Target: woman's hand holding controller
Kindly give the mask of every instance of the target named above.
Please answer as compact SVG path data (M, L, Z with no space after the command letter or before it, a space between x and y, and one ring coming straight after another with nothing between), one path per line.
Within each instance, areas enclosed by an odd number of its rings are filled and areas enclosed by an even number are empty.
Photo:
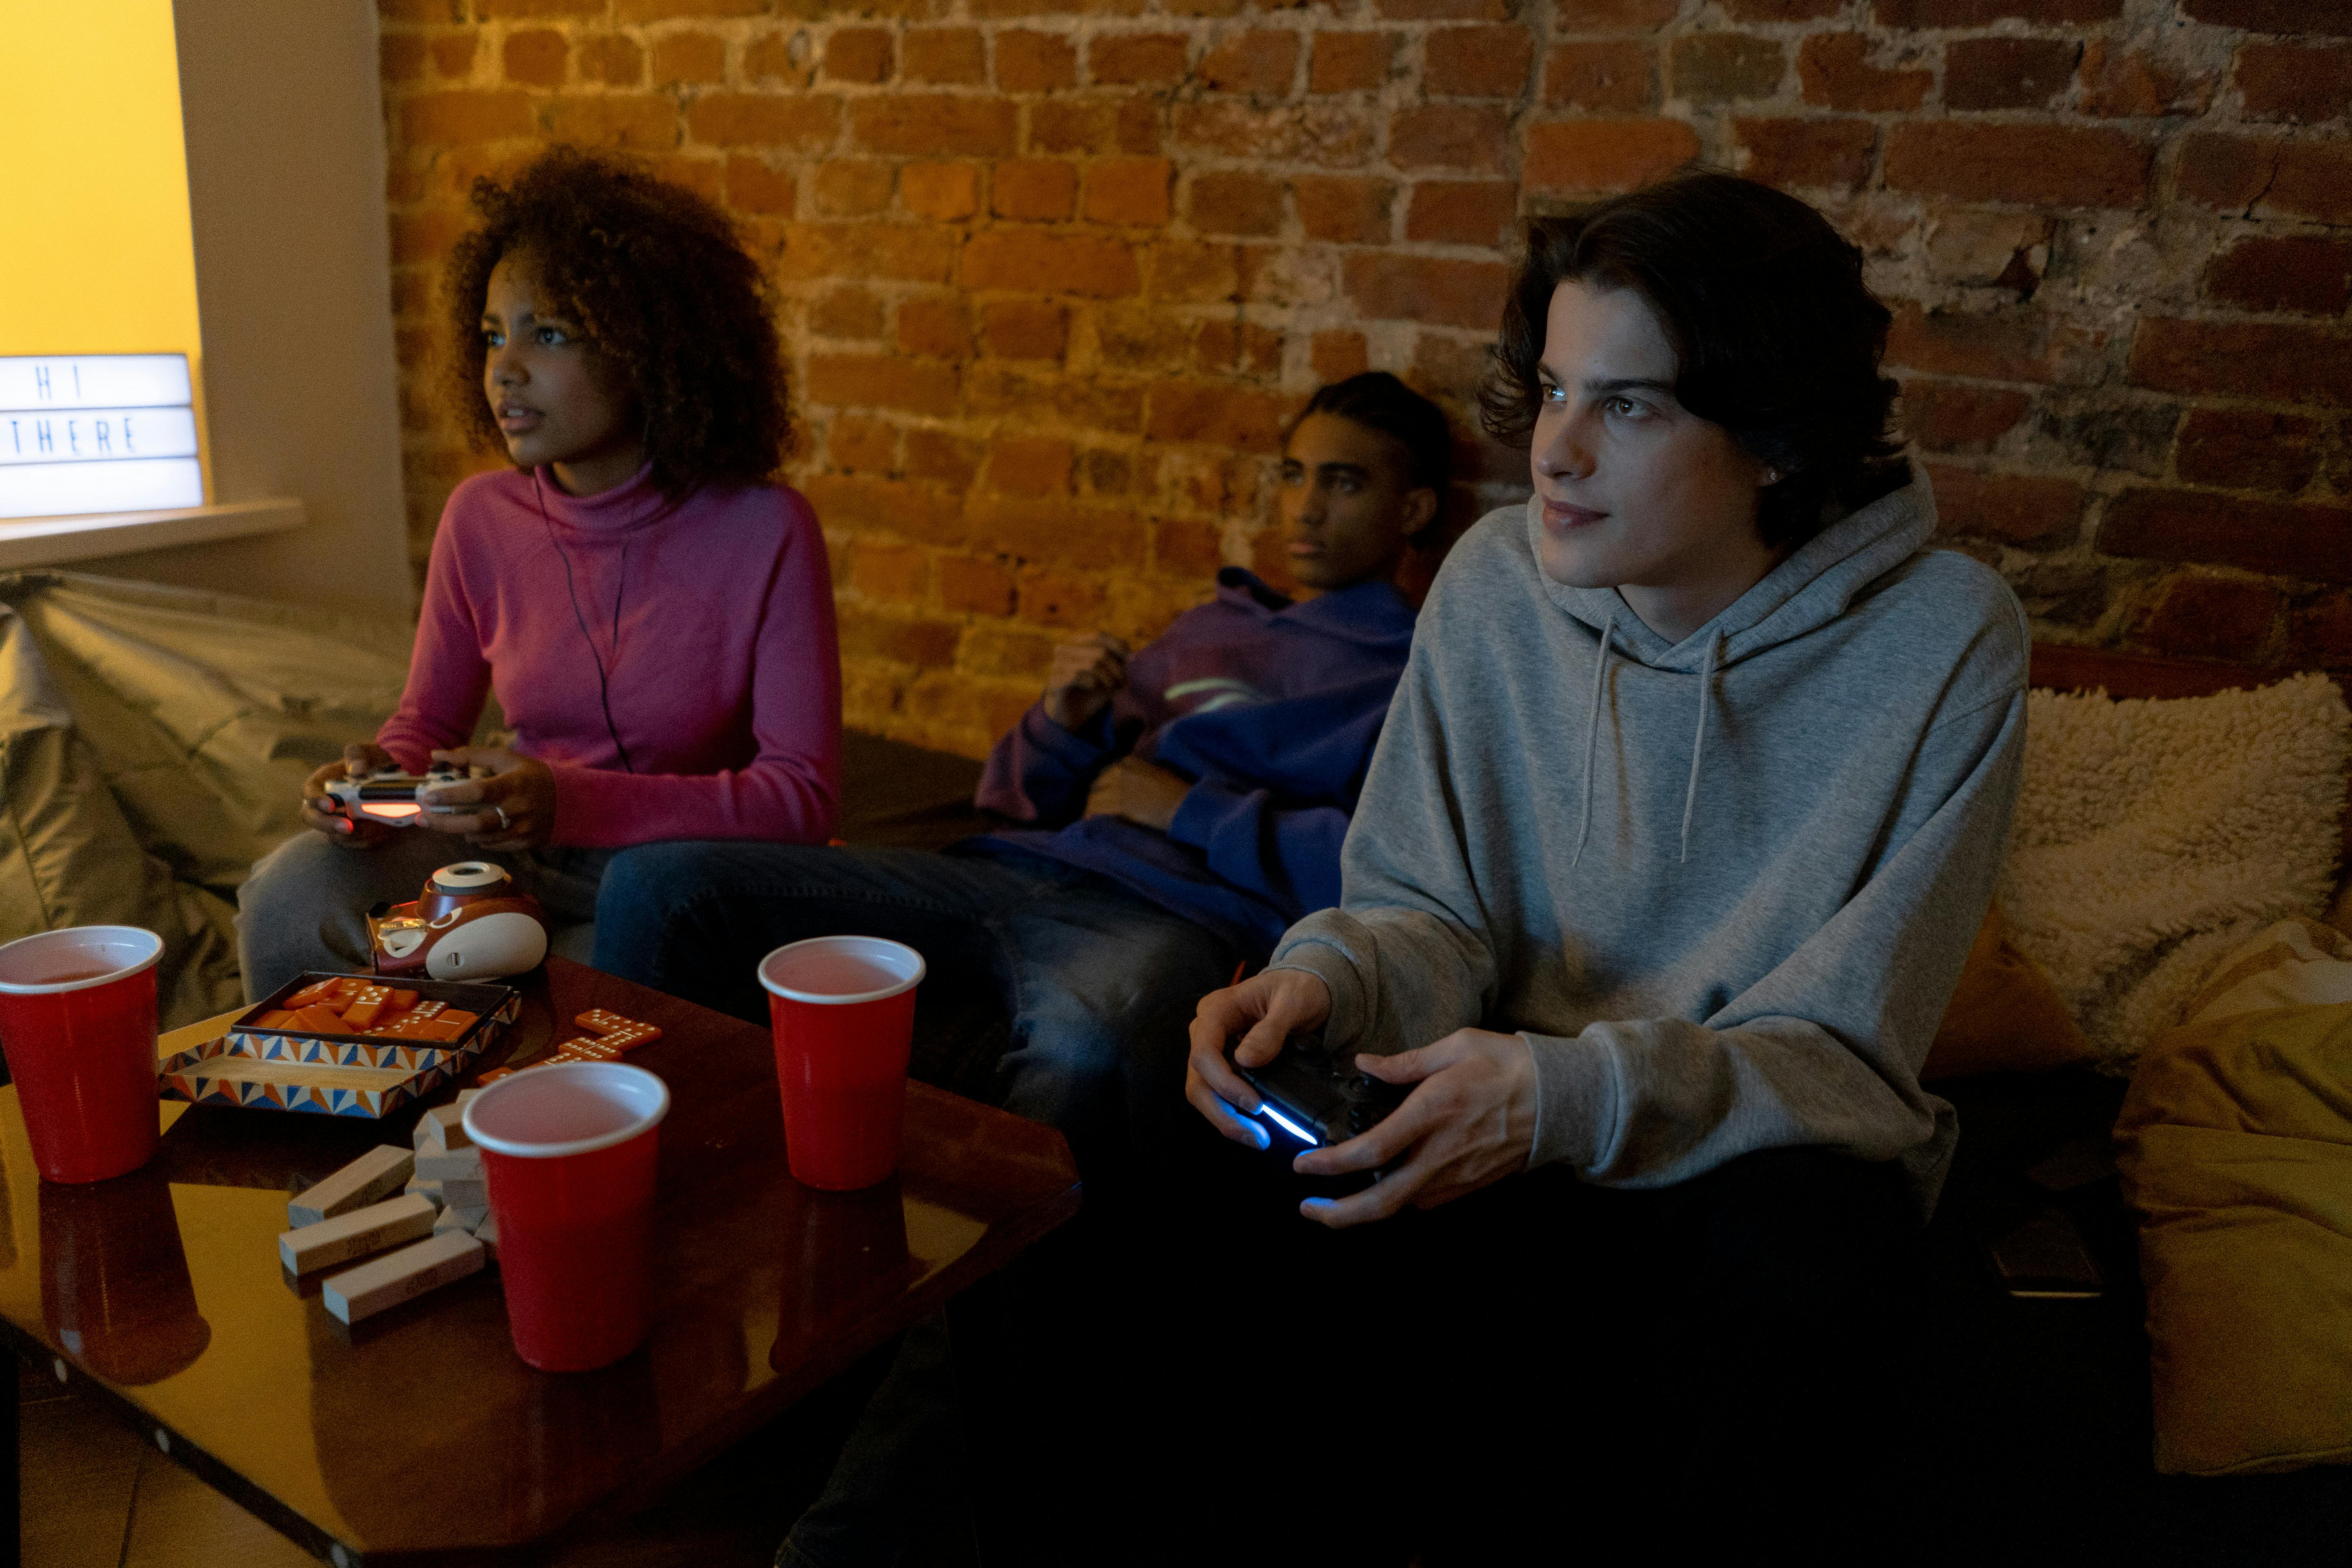
M445 814L429 811L419 819L422 826L442 833L464 836L479 847L502 850L528 848L548 843L556 812L556 780L549 765L504 747L461 747L430 753L435 762L451 763L462 770L478 766L488 768L490 777L466 780L429 790L425 797L427 806L471 808Z
M1186 1100L1225 1137L1253 1148L1266 1149L1269 1137L1262 1125L1234 1110L1255 1112L1260 1096L1226 1059L1225 1043L1239 1037L1234 1060L1253 1069L1273 1061L1291 1036L1318 1029L1329 1016L1329 990L1321 978L1305 970L1273 969L1202 998L1191 1027L1186 1085Z
M343 815L328 793L328 785L345 780L364 778L377 773L398 768L393 756L372 742L354 742L346 746L341 761L323 764L308 776L302 787L301 819L305 826L326 835L338 843L352 847L375 847L400 830L377 822Z

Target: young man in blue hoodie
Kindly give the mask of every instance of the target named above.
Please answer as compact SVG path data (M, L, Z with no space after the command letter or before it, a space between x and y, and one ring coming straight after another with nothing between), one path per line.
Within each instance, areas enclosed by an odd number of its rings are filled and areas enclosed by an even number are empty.
M1009 826L940 853L695 842L639 847L615 860L598 902L596 966L751 1019L767 1016L754 966L774 946L819 934L868 934L903 941L931 959L992 973L1013 1015L1004 1105L1064 1131L1095 1187L1123 1157L1131 1058L1157 1046L1168 1060L1152 1083L1181 1068L1186 1025L1200 996L1230 982L1238 963L1260 963L1292 921L1338 900L1339 846L1412 637L1415 611L1392 581L1412 551L1435 543L1451 463L1451 436L1443 412L1386 373L1368 373L1318 390L1286 439L1278 504L1292 576L1308 593L1294 601L1240 567L1219 572L1216 595L1132 656L1115 637L1079 637L1057 649L1045 695L991 753L976 802Z
M1426 1564L1713 1554L1701 1537L1843 1552L1843 1538L1903 1552L1872 1529L1929 1417L1906 1406L1911 1249L1952 1159L1957 1117L1916 1076L1993 889L2023 752L2027 624L2001 578L1969 556L1928 549L1937 520L1927 478L1885 438L1894 385L1878 374L1889 314L1863 284L1861 255L1805 205L1760 184L1701 173L1537 226L1505 321L1489 428L1530 440L1534 497L1474 525L1438 577L1344 852L1344 899L1291 928L1265 972L1201 1005L1187 1098L1220 1132L1307 1175L1355 1178L1360 1191L1291 1197L1337 1236L1225 1237L1214 1258L1243 1287L1207 1322L1327 1324L1326 1356L1379 1375L1339 1389L1321 1415L1335 1430L1376 1426L1417 1453L1411 1486L1372 1489L1369 1457L1324 1473L1310 1445L1285 1481L1353 1492L1349 1520L1419 1535ZM1310 1030L1410 1096L1378 1127L1332 1147L1303 1150L1254 1116L1261 1101L1227 1057L1255 1067ZM1286 1279L1280 1269L1304 1256L1332 1272Z

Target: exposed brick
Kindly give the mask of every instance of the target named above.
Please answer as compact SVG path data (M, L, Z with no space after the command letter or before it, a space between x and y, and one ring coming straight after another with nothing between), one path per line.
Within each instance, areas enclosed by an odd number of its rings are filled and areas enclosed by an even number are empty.
M848 553L848 579L851 588L867 598L902 603L918 603L923 596L928 584L929 552L919 547L880 543L861 540L854 542Z
M1265 163L1293 163L1325 168L1357 168L1368 161L1372 152L1371 124L1367 112L1357 105L1314 100L1302 104L1265 104L1227 96L1194 101L1177 101L1171 116L1171 135L1180 146L1209 153ZM1474 105L1431 106L1435 110L1469 109L1476 112Z
M1043 498L1005 498L974 494L966 508L972 543L1017 559L1084 571L1131 570L1142 564L1149 537L1129 510Z
M1213 242L1167 240L1153 247L1150 260L1150 293L1162 300L1197 303L1224 302L1240 298L1240 261L1237 247Z
M1942 531L1961 536L1997 539L2020 547L2059 548L2074 542L2086 493L2080 484L2063 479L1990 473L1939 464L1927 465L1936 500Z
M814 78L814 63L807 47L806 34L763 32L751 35L743 47L740 69L747 83L773 81L793 86L804 86Z
M997 86L1008 92L1043 92L1075 86L1077 75L1077 51L1075 43L1059 35L1009 28L998 34L995 40Z
M906 434L905 470L910 478L935 483L959 492L971 486L979 469L981 454L972 444L939 430L910 429Z
M420 79L425 75L426 54L425 40L414 35L401 34L386 34L379 38L379 74L384 83L397 83Z
M887 471L893 464L897 445L897 427L884 418L853 414L839 414L831 420L826 449L828 461L839 468L879 473Z
M894 72L894 37L887 29L874 27L836 27L825 42L823 59L824 75L830 80L874 85L887 80Z
M521 91L466 89L418 94L401 100L398 111L403 142L414 146L447 146L529 135L534 130L531 100Z
M2105 37L2088 39L2077 71L2081 85L2079 105L2084 112L2096 116L2145 118L2168 114L2202 114L2210 105L2213 90L2210 78L2202 72L2186 70L2151 51L2111 45Z
M1654 28L1675 20L1681 8L1680 0L1556 0L1556 30L1568 33L1636 28Z
M1048 159L1014 159L995 164L991 179L991 210L1001 218L1032 221L1066 221L1076 208L1077 166L1066 161Z
M1163 158L1114 158L1094 162L1087 167L1084 214L1089 221L1126 226L1158 226L1169 222L1174 165Z
M1787 67L1780 43L1769 38L1728 32L1695 34L1674 39L1669 55L1670 95L1705 105L1771 97L1777 92Z
M2072 80L2083 47L2074 41L2054 39L1991 37L1954 40L1945 47L1944 102L1948 108L1965 110L2042 108L2063 91Z
M655 43L652 58L653 80L656 87L718 83L725 79L726 42L717 35L699 32L684 32L663 37Z
M1391 212L1396 190L1390 182L1373 178L1344 176L1301 176L1291 182L1302 228L1307 238L1346 244L1385 244L1391 235Z
M2182 13L2192 19L2220 26L2275 34L2315 34L2336 37L2352 37L2352 6L2340 0L2182 0Z
M775 271L779 282L795 282L824 279L886 279L942 284L951 280L957 251L956 233L925 225L887 223L816 223L788 226Z
M2231 566L2267 575L2336 584L2352 583L2352 508L2257 501L2203 492L2143 488L2126 490L2109 501L2097 536L2097 548L2105 554Z
M897 312L895 342L900 353L957 360L967 355L970 344L970 327L964 301L954 296L919 296L903 300Z
M1210 578L1223 563L1222 551L1223 529L1218 523L1205 519L1164 518L1158 521L1153 531L1153 562L1158 572L1197 580Z
M790 171L775 169L757 159L740 154L729 156L723 168L723 188L725 203L737 213L789 216L793 212L796 196L794 180Z
M567 71L568 47L562 33L544 28L520 31L507 37L501 53L501 73L510 81L530 86L553 87L562 84ZM471 54L472 41L469 37L467 53Z
M1376 320L1405 320L1491 331L1499 322L1511 269L1500 262L1444 259L1379 251L1349 254L1342 268L1346 292L1365 318Z
M1500 107L1450 103L1420 105L1401 110L1391 119L1388 142L1390 161L1401 169L1456 169L1485 173L1504 173L1507 160L1508 117Z
M2352 109L2352 47L2312 47L2267 41L2249 41L2236 51L2233 79L2250 118L2314 123L2344 118Z
M2009 311L1994 313L1925 312L1913 303L1896 302L1885 355L1889 364L1933 374L2014 381L2047 383L2056 379L2052 361L2048 319L2038 311Z
M851 134L862 145L876 152L907 156L1003 155L1014 152L1019 106L1009 99L902 93L859 98L850 104Z
M1423 85L1426 92L1437 95L1516 100L1525 89L1535 42L1528 28L1519 24L1433 28L1425 36Z
M958 222L974 216L978 210L980 182L978 166L966 163L907 163L900 172L899 196L912 214L935 222Z
M725 183L725 158L696 153L673 151L650 160L650 166L657 177L693 191L713 204L722 201Z
M1781 24L1826 19L1845 10L1845 0L1720 0L1727 14L1735 22L1756 24Z
M1318 30L1313 36L1308 78L1308 92L1321 94L1367 90L1380 87L1388 78L1394 47L1394 34L1367 31L1344 32Z
M855 286L831 289L811 301L808 322L811 331L821 336L857 340L880 338L885 326L885 312L882 301L869 289Z
M391 258L395 265L436 261L446 256L456 240L468 226L460 215L445 209L428 209L418 213L392 215L390 227Z
M1056 153L1153 153L1160 150L1157 95L1137 94L1123 100L1095 96L1085 100L1047 100L1031 102L1029 144L1030 151Z
M2021 20L2032 24L2054 26L2112 20L2122 14L2124 0L1874 0L1872 17L1882 26L1893 28L1969 28L2006 20Z
M805 154L822 152L834 142L839 125L840 100L824 97L720 92L705 95L691 101L685 111L688 132L695 141L719 146L770 147Z
M877 478L819 474L806 476L797 484L819 515L833 528L871 531L934 544L953 545L963 543L967 531L960 502L952 493L929 485ZM908 451L913 452L915 432L909 432Z
M2192 395L2231 395L2271 402L2352 405L2352 332L2313 327L2142 318L2134 334L2129 359L2129 376L2136 384Z
M542 103L540 120L549 139L643 152L673 148L678 141L677 104L669 96L656 93L562 94Z
M1327 384L1360 374L1369 369L1368 345L1361 331L1336 330L1315 332L1310 344L1310 359L1318 381Z
M913 364L891 355L815 354L809 357L803 383L804 394L814 403L841 406L882 408L940 417L956 411L959 384L953 367Z
M429 41L428 48L436 71L444 78L461 79L470 74L479 44L479 35L467 31L443 35Z
M2184 574L2168 581L2158 604L2140 631L2140 639L2166 656L2248 661L2255 658L2268 647L2284 603L2278 590L2266 584Z
M993 560L961 555L941 555L935 563L941 607L950 612L1001 616L1012 615L1014 604L1014 581L1012 574Z
M1654 52L1650 45L1635 40L1574 41L1555 46L1547 56L1542 96L1547 103L1600 111L1635 111L1653 108L1656 104Z
M2321 595L2307 605L2297 608L2290 617L2290 659L2295 666L2339 668L2352 664L2352 593L2337 591Z
M985 39L979 29L966 26L909 27L899 39L901 74L906 81L934 85L975 85L986 80Z
M1798 71L1802 97L1808 103L1832 109L1862 112L1908 111L1917 110L1933 80L1933 73L1922 68L1879 68L1869 63L1870 40L1856 32L1811 35L1804 39L1799 51Z
M1235 388L1228 384L1189 383L1171 380L1157 384L1150 389L1146 433L1152 440L1202 443L1269 454L1277 452L1292 407L1289 400L1270 393Z
M2202 286L2206 297L2257 310L2334 316L2341 314L2352 300L2352 240L2315 237L2248 238L2213 258L2205 270Z
M973 236L961 252L961 281L967 289L1035 291L1045 288L1082 297L1114 298L1136 293L1139 281L1132 248L1124 241L1112 237L1022 230L991 230Z
M1405 237L1410 241L1464 245L1492 248L1503 245L1517 218L1517 187L1508 181L1430 181L1414 186L1406 215Z
M1869 178L1878 128L1864 119L1743 119L1734 121L1734 133L1749 156L1743 173L1750 178L1777 185L1859 189Z
M1926 450L1982 453L2017 425L2031 406L2031 395L2015 390L1915 378L1905 381L1902 395L1902 424L1917 446Z
M985 479L990 489L1001 494L1037 496L1069 494L1075 451L1069 441L1053 437L1003 436L991 444Z
M1066 311L1061 306L1032 300L996 300L982 307L980 336L985 353L998 358L1059 361L1066 351L1068 331Z
M645 68L644 51L635 41L618 34L591 34L577 40L576 59L584 80L614 87L635 87L643 82Z
M1256 29L1230 37L1203 55L1197 75L1201 84L1213 90L1268 94L1287 93L1295 78L1300 44L1299 33L1287 29Z
M719 19L759 15L770 9L769 0L614 0L615 19L625 22L644 22L687 18Z
M820 163L811 183L816 213L827 216L863 216L879 213L888 208L892 195L893 165L881 160L837 159Z
M1100 624L1105 607L1106 592L1100 584L1055 573L1030 572L1020 578L1016 612L1023 619L1066 628L1089 627Z
M1087 58L1089 79L1099 84L1161 84L1181 82L1186 74L1188 40L1184 34L1097 35L1087 41Z
M1188 352L1188 322L1158 310L1139 306L1111 306L1097 310L1095 321L1096 347L1104 363L1118 367L1149 372L1161 369L1182 359Z
M2193 409L2181 430L2176 451L2177 472L2182 479L2197 484L2293 494L2304 489L2317 471L2326 430L2319 421L2298 416L2242 410Z
M1945 195L1969 200L2039 203L2060 206L2136 207L2147 199L2152 151L2147 142L2119 130L2032 124L1914 121L1895 124L1890 132L1884 170L1887 188Z
M1407 21L1475 20L1501 21L1511 16L1512 0L1376 0L1375 8L1378 16L1386 20Z
M1195 229L1203 233L1250 236L1272 236L1280 230L1284 217L1283 187L1281 181L1257 173L1229 171L1198 174L1192 183L1187 200L1187 216Z
M1527 128L1522 182L1528 189L1567 194L1607 194L1632 190L1699 155L1701 146L1694 127L1681 120L1591 120L1537 124Z
M877 658L921 667L946 666L953 658L961 628L950 622L887 616L862 608L844 605L837 615L837 636L843 658Z

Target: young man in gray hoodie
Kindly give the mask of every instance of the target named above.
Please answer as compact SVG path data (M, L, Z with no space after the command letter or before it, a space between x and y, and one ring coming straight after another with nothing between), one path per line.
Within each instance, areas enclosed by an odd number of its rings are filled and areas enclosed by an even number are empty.
M1900 1452L1909 1250L1950 1163L1957 1120L1916 1079L1991 892L2021 759L2028 628L2000 576L1966 556L1927 550L1936 518L1927 479L1885 439L1893 384L1878 375L1888 315L1862 282L1860 254L1801 202L1730 175L1689 174L1535 229L1505 323L1489 428L1530 438L1534 498L1486 517L1459 543L1434 586L1343 853L1343 904L1292 926L1265 972L1203 1000L1193 1030L1187 1099L1236 1143L1295 1152L1227 1057L1255 1067L1310 1031L1410 1097L1369 1133L1295 1156L1299 1173L1381 1179L1298 1208L1339 1230L1381 1221L1325 1258L1294 1242L1263 1253L1317 1261L1285 1316L1379 1323L1362 1352L1393 1427L1423 1435L1424 1562L1544 1561L1633 1518L1653 1541L1737 1516L1739 1531L1833 1529ZM1624 1505L1663 1487L1678 1506L1665 1518Z

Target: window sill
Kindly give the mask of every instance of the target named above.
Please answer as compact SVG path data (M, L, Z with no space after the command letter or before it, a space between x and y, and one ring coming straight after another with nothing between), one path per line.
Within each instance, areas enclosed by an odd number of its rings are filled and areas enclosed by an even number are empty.
M289 531L302 526L307 519L302 502L294 499L277 498L187 509L0 520L0 570L60 564L166 547Z

